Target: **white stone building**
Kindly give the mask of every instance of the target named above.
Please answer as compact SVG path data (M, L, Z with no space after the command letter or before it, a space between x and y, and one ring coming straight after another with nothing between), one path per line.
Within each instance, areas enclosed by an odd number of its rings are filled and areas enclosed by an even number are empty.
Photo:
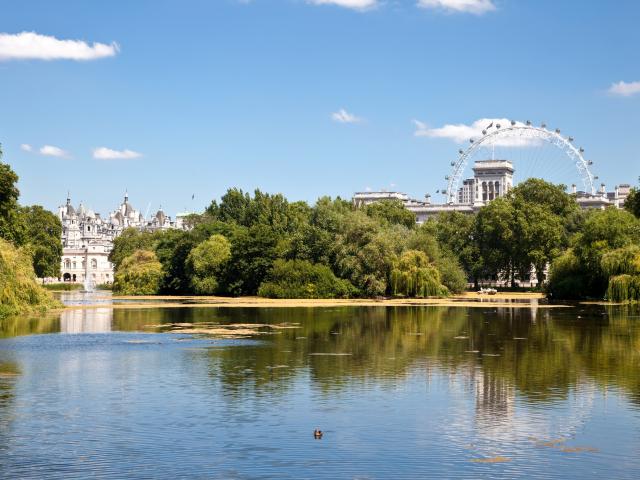
M80 204L77 208L73 208L69 195L65 204L59 207L58 214L63 226L62 233L63 256L62 254L61 274L63 281L85 283L86 279L90 285L113 282L114 266L108 259L109 254L113 248L113 241L126 228L132 227L144 231L155 231L176 228L176 223L160 209L150 220L146 220L140 211L134 208L129 202L128 194L125 194L124 200L118 208L109 214L108 218L104 219L98 214Z

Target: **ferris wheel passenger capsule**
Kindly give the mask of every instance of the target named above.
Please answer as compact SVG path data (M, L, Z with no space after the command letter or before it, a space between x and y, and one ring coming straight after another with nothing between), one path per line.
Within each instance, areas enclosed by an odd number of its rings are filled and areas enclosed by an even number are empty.
M585 149L584 151L584 148L580 147L579 149L580 153L584 153Z
M444 180L449 180L450 179L450 175L449 177L448 175L444 177L446 179Z
M561 130L558 128L556 128L555 131L555 133L560 134Z
M450 164L452 167L455 166L455 162L451 162Z
M542 129L546 128L547 124L546 126L546 123L542 123L541 126L541 128L544 128Z
M500 124L496 124L496 128L499 129L501 128L501 125Z
M515 126L516 125L516 121L512 120L510 121L512 122L510 122L512 126Z
M587 161L588 165L593 165L593 161L588 161L588 163Z
M573 142L574 140L574 138L572 137L568 137L569 142Z
M526 123L527 126L531 126L531 124L532 124L530 120L527 120Z
M474 140L472 139L469 140L470 143L474 143Z
M465 152L461 149L459 149L458 153L461 154L463 154Z
M487 134L487 130L482 130L482 134L485 135Z

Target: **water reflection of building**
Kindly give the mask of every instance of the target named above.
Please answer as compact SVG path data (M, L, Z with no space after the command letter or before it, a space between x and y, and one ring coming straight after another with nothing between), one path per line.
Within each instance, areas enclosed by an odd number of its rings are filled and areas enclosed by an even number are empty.
M62 312L60 320L60 329L61 333L73 334L86 333L107 333L112 331L113 311L112 307L101 307L97 308L66 309Z
M490 429L502 424L509 423L508 419L512 417L514 413L515 403L515 387L506 379L491 374L484 369L474 376L476 420L477 427L484 429Z

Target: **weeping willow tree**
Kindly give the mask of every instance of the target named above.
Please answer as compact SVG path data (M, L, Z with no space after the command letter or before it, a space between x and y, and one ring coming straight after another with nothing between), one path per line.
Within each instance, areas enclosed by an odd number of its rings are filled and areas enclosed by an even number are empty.
M619 302L640 301L640 246L635 245L632 245L609 252L604 255L601 262L602 271L609 279L607 293L607 298L611 301Z
M410 297L444 296L448 294L447 288L442 285L439 271L429 260L427 256L424 252L415 250L406 250L394 264L390 276L392 290L394 295L398 295Z
M31 257L26 250L17 248L8 242L0 238L0 318L12 314L40 308L44 309L54 307L59 305L48 292L37 283Z

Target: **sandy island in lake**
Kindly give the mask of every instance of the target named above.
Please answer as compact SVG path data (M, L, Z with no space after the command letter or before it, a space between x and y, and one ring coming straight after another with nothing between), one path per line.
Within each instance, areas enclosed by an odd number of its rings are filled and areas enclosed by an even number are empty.
M114 303L102 303L68 306L67 309L107 308L126 309L169 308L237 307L244 308L295 308L306 307L310 308L323 307L396 307L429 306L482 308L506 307L511 308L555 308L570 307L566 305L554 305L536 302L545 298L543 294L537 293L499 293L491 296L474 292L468 292L463 294L446 298L403 298L381 299L272 299L257 297L177 296L131 296L95 297L96 301L112 299Z

